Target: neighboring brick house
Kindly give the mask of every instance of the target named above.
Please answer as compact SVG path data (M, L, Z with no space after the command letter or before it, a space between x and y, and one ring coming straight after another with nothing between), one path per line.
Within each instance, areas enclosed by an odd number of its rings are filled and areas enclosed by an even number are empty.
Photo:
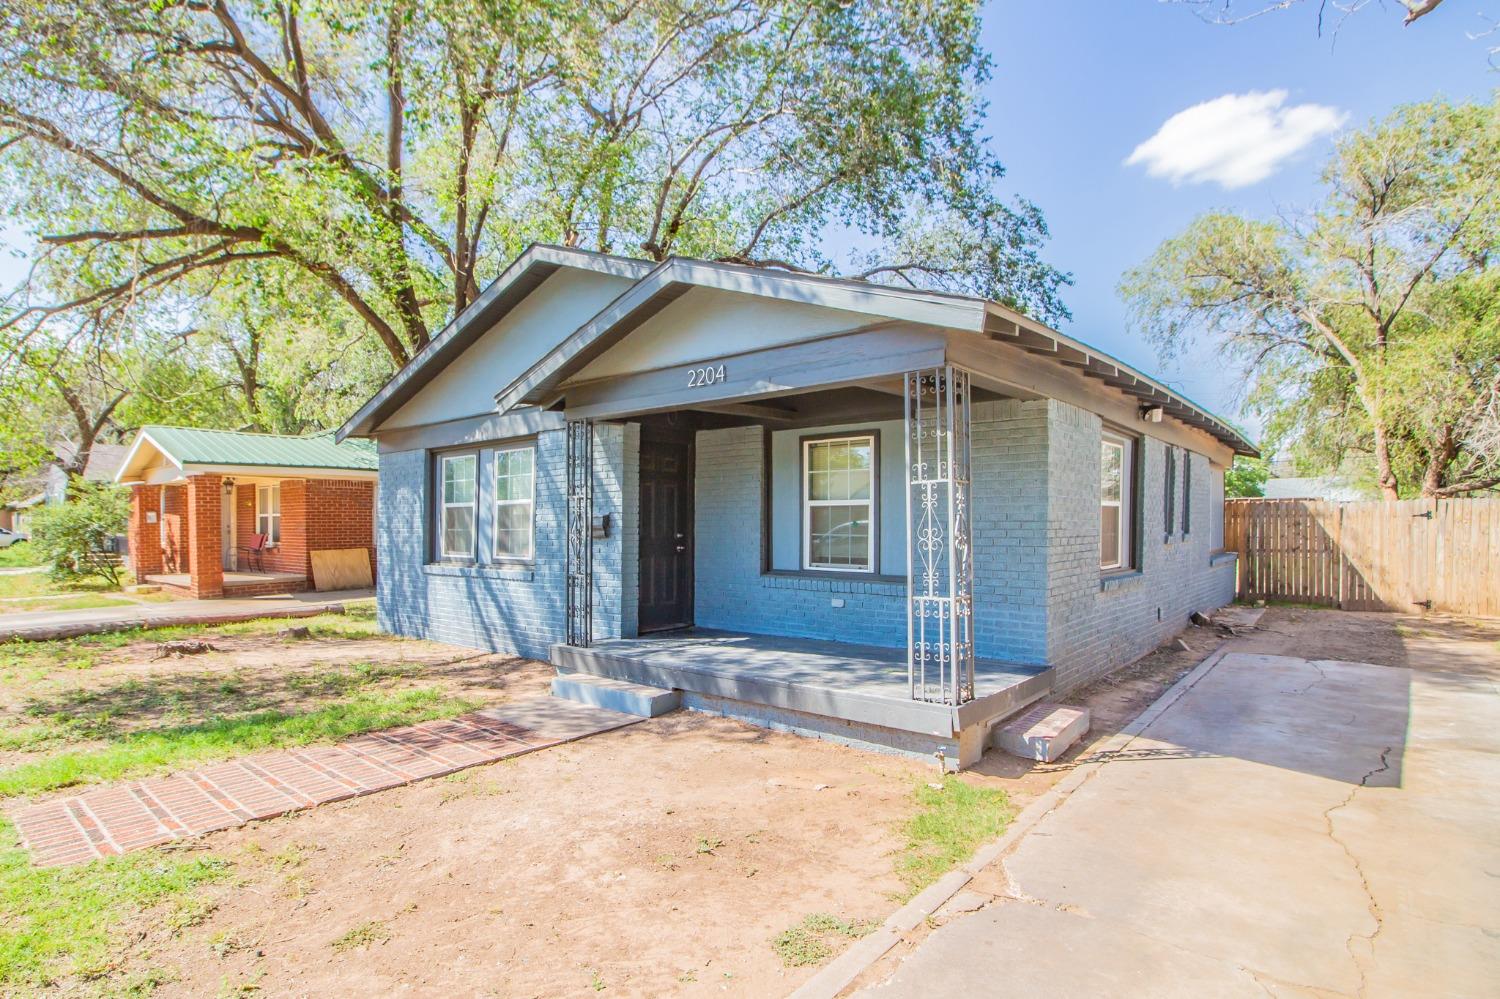
M313 552L364 550L374 571L374 513L379 461L375 449L365 441L337 442L331 433L289 436L156 426L142 427L121 464L116 480L132 488L128 551L135 578L198 597L247 596L321 589L313 565Z
M1222 550L1223 474L1235 454L1257 453L1238 430L1145 375L1003 306L980 299L675 257L659 264L563 248L531 247L344 426L340 436L374 438L381 453L378 603L382 626L398 633L551 659L561 669L678 688L690 706L829 738L973 761L994 721L1044 693L1063 693L1141 656L1184 626L1190 614L1226 605L1234 596L1235 555Z

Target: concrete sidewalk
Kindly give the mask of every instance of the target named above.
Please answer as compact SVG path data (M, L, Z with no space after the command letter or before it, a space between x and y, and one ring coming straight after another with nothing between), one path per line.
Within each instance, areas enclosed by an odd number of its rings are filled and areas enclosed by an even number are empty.
M1500 693L1491 674L1441 672L1230 651L973 883L993 898L975 912L956 916L921 943L888 981L860 993L876 999L954 994L1081 996L1493 996L1500 969Z
M67 611L48 611L7 614L0 618L0 641L15 639L48 640L136 628L200 624L214 624L281 616L310 616L327 612L342 612L348 603L374 597L373 589L360 589L232 599L202 599Z

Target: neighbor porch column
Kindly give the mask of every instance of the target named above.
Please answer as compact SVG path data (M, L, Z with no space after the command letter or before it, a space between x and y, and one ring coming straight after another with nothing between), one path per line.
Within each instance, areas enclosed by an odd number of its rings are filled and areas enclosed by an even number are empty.
M144 582L144 575L162 573L163 561L160 524L156 521L160 517L161 500L161 487L156 485L138 485L131 488L130 517L128 527L128 540L130 567L137 583Z
M222 477L218 475L194 475L187 478L187 497L186 524L188 567L192 597L214 598L223 596L222 517L223 490Z
M907 488L908 643L909 688L912 699L958 705L974 699L973 574L970 514L970 389L968 373L952 365L905 374L905 421Z

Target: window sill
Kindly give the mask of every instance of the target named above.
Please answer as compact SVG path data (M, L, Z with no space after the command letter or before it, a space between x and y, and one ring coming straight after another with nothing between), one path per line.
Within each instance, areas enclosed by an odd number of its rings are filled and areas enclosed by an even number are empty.
M530 582L534 579L534 567L530 565L428 563L423 566L423 573L429 576L491 579Z
M1210 567L1215 567L1237 561L1238 553L1234 551L1220 551L1211 554L1209 560Z
M1130 569L1125 570L1109 570L1102 574L1100 580L1100 592L1108 592L1126 587L1145 578L1142 570Z
M872 593L904 596L906 592L906 577L872 574L805 571L773 570L761 574L762 585L774 588L799 589L839 593Z

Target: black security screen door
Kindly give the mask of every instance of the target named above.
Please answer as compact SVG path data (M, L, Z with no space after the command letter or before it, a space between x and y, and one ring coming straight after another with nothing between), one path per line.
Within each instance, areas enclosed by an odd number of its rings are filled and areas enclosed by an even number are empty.
M642 425L640 452L640 554L639 631L643 633L690 626L693 620L693 539L692 535L693 439L692 428L653 422Z

